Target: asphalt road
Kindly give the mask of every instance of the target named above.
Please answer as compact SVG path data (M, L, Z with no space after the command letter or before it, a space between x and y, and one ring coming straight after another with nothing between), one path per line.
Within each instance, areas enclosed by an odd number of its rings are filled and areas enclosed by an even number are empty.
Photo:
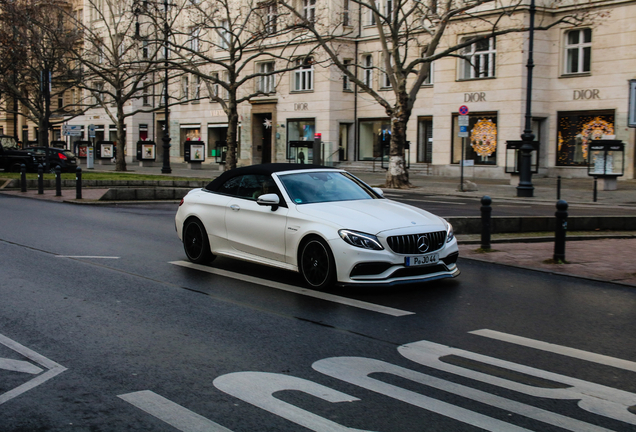
M389 290L313 292L302 288L296 275L222 259L203 269L189 268L174 229L175 205L112 207L75 206L0 195L0 431L205 431L220 432L287 431L522 431L636 431L636 291L623 287L460 259L461 277L421 286Z

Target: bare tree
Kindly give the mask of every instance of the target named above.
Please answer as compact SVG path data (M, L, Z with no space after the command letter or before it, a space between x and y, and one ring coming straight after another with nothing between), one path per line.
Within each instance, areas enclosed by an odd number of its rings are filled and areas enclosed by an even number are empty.
M299 25L311 32L317 45L327 54L333 64L351 81L383 107L391 123L391 135L389 151L389 167L387 171L385 188L404 188L410 185L405 162L405 149L407 125L419 91L429 76L431 63L444 57L452 56L462 58L478 72L481 66L465 53L473 45L508 33L525 32L528 28L523 12L526 7L524 0L514 0L504 3L493 0L476 0L472 1L456 0L344 0L347 5L356 5L362 17L375 26L375 35L365 38L377 41L382 60L380 66L373 66L385 80L383 87L390 88L390 92L378 92L360 71L370 70L368 65L344 63L341 53L351 51L352 42L359 36L354 27L345 27L342 19L350 19L353 9L330 21L310 20L304 19L304 12L294 7L294 3L282 0L280 4L297 17ZM582 9L556 19L546 14L534 30L546 30L560 23L581 25L590 15ZM445 36L451 32L455 34L471 34L455 43L449 43Z
M31 2L0 2L0 77L0 91L3 97L2 109L14 116L21 115L38 125L38 145L47 147L49 143L49 131L51 127L64 121L65 105L58 106L54 111L51 107L51 100L64 100L65 91L74 86L78 77L70 56L73 47L81 36L66 18L66 10L70 10L70 5L53 1Z
M179 32L175 32L175 38L181 40L172 62L173 66L196 77L207 90L207 97L220 105L228 118L226 170L235 168L237 164L238 133L239 119L238 106L256 97L271 94L275 91L275 76L300 67L294 60L296 56L308 57L316 47L297 52L298 42L306 33L286 24L287 12L279 6L276 0L260 2L253 0L238 1L219 0L214 2L193 2L182 11L182 22L186 23Z
M147 10L141 11L142 3L114 0L87 0L88 11L82 19L78 18L75 24L82 29L85 44L75 47L74 59L82 67L82 79L78 87L83 91L85 96L80 105L83 111L93 108L101 108L116 126L117 136L116 171L126 171L126 150L125 119L140 113L155 111L154 103L155 83L155 74L163 70L161 57L163 44L161 40L162 29L151 22L146 21L143 26L139 26L139 15ZM156 3L143 2L144 7L157 7Z

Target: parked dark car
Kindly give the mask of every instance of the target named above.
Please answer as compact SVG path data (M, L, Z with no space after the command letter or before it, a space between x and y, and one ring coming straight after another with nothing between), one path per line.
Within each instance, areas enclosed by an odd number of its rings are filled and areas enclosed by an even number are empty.
M45 171L51 172L55 172L55 168L59 166L62 172L75 172L78 165L78 160L75 154L68 150L52 147L29 147L26 149L44 158L46 157L46 152L49 151L49 162L50 166L47 170L45 166Z
M22 165L25 165L27 172L37 172L37 168L40 163L43 163L43 158L34 151L30 151L22 149L19 143L14 137L5 135L0 135L0 168L7 172L20 172Z

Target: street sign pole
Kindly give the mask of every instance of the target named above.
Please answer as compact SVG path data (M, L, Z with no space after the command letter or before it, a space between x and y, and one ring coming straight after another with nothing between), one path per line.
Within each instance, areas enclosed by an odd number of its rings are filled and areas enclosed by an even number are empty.
M468 136L469 117L468 114L469 110L467 106L463 105L459 108L459 114L458 120L459 132L458 136L462 139L461 153L460 170L460 191L464 193L464 184L465 144L465 140Z

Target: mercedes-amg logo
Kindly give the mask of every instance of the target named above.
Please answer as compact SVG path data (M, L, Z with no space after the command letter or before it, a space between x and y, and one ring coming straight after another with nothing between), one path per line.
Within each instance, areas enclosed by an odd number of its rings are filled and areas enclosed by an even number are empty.
M417 248L420 252L424 253L429 250L429 245L428 238L423 235L418 238L417 243Z

